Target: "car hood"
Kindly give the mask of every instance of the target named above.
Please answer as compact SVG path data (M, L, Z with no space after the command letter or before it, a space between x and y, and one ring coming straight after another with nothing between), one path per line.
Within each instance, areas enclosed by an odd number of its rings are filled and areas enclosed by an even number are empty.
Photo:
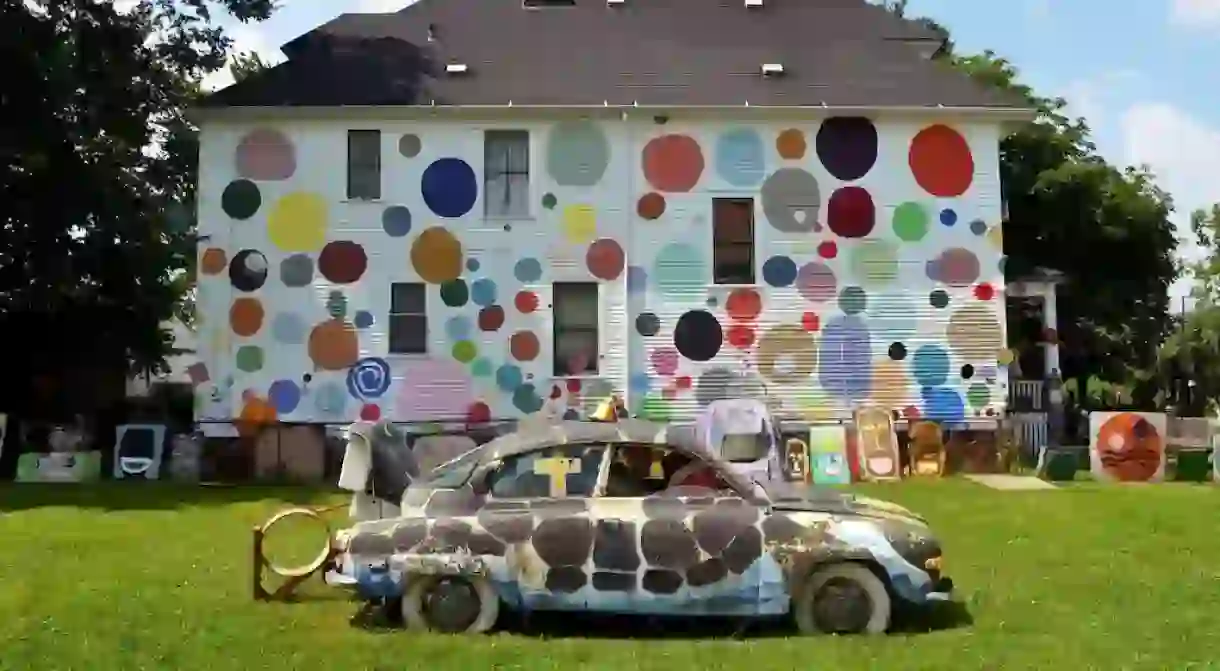
M927 524L922 517L904 507L882 500L806 484L777 481L760 483L766 492L775 510L801 512L817 512L841 515L858 515L883 518L897 518L920 524Z

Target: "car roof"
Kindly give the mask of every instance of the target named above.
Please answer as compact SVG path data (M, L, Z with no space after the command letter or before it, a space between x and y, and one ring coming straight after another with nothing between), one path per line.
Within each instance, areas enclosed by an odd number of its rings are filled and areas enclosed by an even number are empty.
M483 461L494 461L552 446L569 443L602 442L618 444L632 443L676 448L713 462L718 460L697 439L693 426L675 426L634 419L622 419L616 422L566 421L523 427L492 440L482 446L484 451Z

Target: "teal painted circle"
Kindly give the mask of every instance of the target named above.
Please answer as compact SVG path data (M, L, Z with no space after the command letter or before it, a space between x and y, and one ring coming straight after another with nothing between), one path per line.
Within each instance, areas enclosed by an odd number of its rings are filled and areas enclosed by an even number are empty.
M740 187L756 186L763 180L766 170L766 145L758 132L748 128L737 128L724 133L717 139L715 147L715 165L717 173L724 181L733 186Z
M661 248L655 257L653 273L654 285L660 293L673 298L702 298L708 279L706 275L706 263L703 256L693 247L684 243L670 243Z

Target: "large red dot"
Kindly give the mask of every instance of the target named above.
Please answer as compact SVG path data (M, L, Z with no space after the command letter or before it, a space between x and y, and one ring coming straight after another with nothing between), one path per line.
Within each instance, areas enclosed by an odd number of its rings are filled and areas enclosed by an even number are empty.
M652 139L645 146L642 153L643 171L646 179L657 191L674 192L688 192L697 184L704 168L704 160L701 149L697 141L686 135L669 134Z
M755 333L753 328L747 325L736 324L729 327L727 331L726 338L731 345L740 349L746 349L752 346L755 340Z
M731 319L739 321L751 320L758 316L762 308L762 302L760 296L754 289L735 289L729 296L726 302L726 310Z
M505 320L504 309L497 305L490 305L480 310L478 314L477 320L480 330L487 332L493 332L498 330L503 324Z
M521 291L516 294L514 301L515 306L518 311L524 314L532 313L538 308L539 302L538 296L534 293L529 291Z
M987 301L991 300L994 296L995 292L993 287L988 283L982 283L974 286L974 295L978 300Z
M924 128L913 138L909 150L908 161L915 180L926 192L937 197L948 198L960 196L968 190L972 183L974 172L974 161L968 144L963 136L955 130L942 123Z
M360 411L360 418L365 421L376 421L380 419L381 415L381 410L377 405L371 404L365 404Z
M491 419L491 411L488 405L482 402L475 402L469 406L467 414L467 421L471 424L477 424L489 422Z
M838 250L837 245L834 241L824 241L818 245L817 252L820 257L827 259L833 259L837 257Z
M861 238L867 236L874 228L876 216L875 208L872 198L866 189L856 186L848 186L837 189L831 196L827 208L827 225L833 233L844 238Z
M623 271L625 263L625 253L617 241L608 238L598 240L591 244L586 253L586 261L588 269L594 277L607 281L616 279Z
M801 319L802 328L808 332L817 332L820 328L820 320L818 314L811 312L804 312Z

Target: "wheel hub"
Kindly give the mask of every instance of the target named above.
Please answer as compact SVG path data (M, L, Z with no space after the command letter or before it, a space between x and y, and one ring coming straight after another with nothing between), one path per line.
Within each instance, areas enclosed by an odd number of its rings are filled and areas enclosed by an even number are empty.
M819 588L815 596L813 607L813 614L816 625L821 630L828 633L845 634L859 633L865 630L873 613L872 599L862 585L852 580L841 578L832 578Z
M452 633L467 631L478 618L482 605L480 597L472 584L459 578L444 578L437 582L422 598L422 614L430 626L437 631Z

